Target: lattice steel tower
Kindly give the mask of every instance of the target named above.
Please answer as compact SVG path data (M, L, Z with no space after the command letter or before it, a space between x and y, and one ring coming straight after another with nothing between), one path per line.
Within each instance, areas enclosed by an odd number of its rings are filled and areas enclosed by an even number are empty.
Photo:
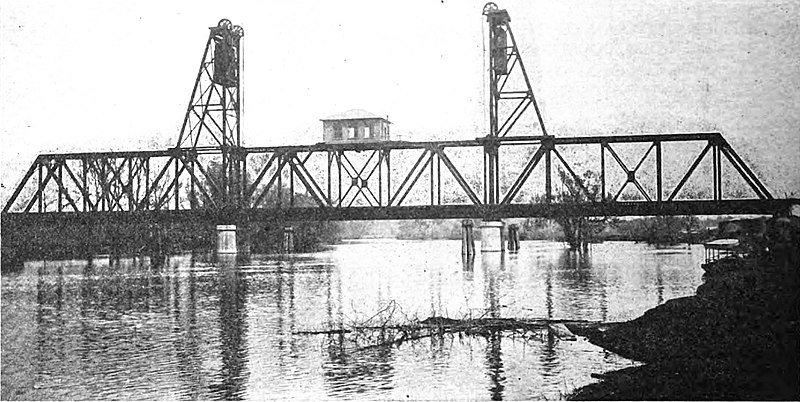
M488 204L496 204L500 201L499 154L499 139L505 137L532 104L542 136L548 136L540 110L534 96L531 84L510 25L510 17L507 11L498 7L494 2L488 2L482 10L487 19L489 35L488 69L489 79L489 132L484 141L484 181L485 185L484 202ZM539 133L525 133L527 137ZM549 167L549 151L546 160Z
M522 59L510 25L510 17L507 11L499 8L494 2L488 2L483 9L483 14L487 17L489 36L489 115L490 137L505 137L514 125L531 105L534 109L542 135L548 135ZM516 86L519 88L507 88L507 85ZM520 73L522 77L511 77ZM526 135L536 135L527 132Z
M222 154L221 169L223 173L215 181L222 181L211 185L217 186L222 199L223 206L239 206L243 192L243 167L245 155L241 142L241 95L240 84L242 51L241 40L244 34L242 27L233 25L228 19L221 19L217 26L211 28L195 83L175 149L189 150L194 157L206 150L220 149Z

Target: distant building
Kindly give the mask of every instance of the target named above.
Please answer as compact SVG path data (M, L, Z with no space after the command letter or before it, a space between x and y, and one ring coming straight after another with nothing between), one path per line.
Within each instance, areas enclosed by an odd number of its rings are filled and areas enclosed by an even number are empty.
M324 137L324 143L358 142L385 141L390 140L389 126L391 123L388 119L360 109L354 109L321 119L323 123Z

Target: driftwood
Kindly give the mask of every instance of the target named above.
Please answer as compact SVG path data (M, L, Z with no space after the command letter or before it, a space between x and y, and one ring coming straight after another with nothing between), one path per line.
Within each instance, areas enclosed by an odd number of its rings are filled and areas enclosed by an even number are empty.
M468 335L488 335L501 331L512 331L524 335L529 332L541 333L545 330L554 335L559 339L571 341L577 339L568 327L593 327L599 325L599 322L580 320L528 319L500 318L454 319L442 317L431 317L424 320L402 325L357 325L347 328L340 328L299 331L293 333L297 335L321 335L350 334L356 337L369 333L373 334L378 333L377 340L367 345L361 345L356 349L364 349L378 347L399 345L405 342L448 333L462 333ZM364 342L355 342L360 344Z

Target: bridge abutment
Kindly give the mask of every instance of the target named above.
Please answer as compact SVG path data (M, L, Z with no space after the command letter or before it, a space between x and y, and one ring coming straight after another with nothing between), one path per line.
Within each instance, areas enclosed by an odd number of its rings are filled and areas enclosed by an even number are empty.
M504 248L503 235L502 235L504 223L501 221L483 221L480 226L481 232L481 252L503 252Z

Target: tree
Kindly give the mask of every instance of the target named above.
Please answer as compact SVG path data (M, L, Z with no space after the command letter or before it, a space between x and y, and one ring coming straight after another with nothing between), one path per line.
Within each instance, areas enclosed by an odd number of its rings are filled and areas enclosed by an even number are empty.
M648 244L659 245L670 245L691 240L691 233L699 227L699 220L693 216L657 216L644 221L644 238Z
M562 184L562 189L554 194L554 202L560 203L566 206L578 205L578 208L569 208L576 213L557 214L554 219L561 227L564 233L564 239L572 250L587 249L589 243L593 241L596 235L602 231L609 223L614 223L607 217L595 217L587 216L579 206L586 205L599 199L601 188L597 174L591 171L585 171L579 181L563 169L559 169L558 173Z
M266 253L281 252L285 227L292 227L294 231L294 250L298 252L305 252L318 250L322 244L334 242L339 239L339 229L335 223L326 221L308 221L288 222L279 217L274 220L246 225L247 229L242 232L242 238L249 242L251 246L251 251L259 253ZM208 185L204 178L200 178L201 183L206 189L210 197L218 207L225 207L221 186L224 172L221 163L212 160L204 167L209 179L214 182L216 186ZM293 204L297 207L313 207L317 205L311 196L302 192L295 191ZM193 208L209 208L213 205L202 194L190 192L188 198ZM277 192L273 190L265 196L260 205L273 207L277 205ZM289 186L284 182L281 187L285 203L288 203L289 193ZM229 200L228 205L236 202ZM245 181L246 187L250 184Z

